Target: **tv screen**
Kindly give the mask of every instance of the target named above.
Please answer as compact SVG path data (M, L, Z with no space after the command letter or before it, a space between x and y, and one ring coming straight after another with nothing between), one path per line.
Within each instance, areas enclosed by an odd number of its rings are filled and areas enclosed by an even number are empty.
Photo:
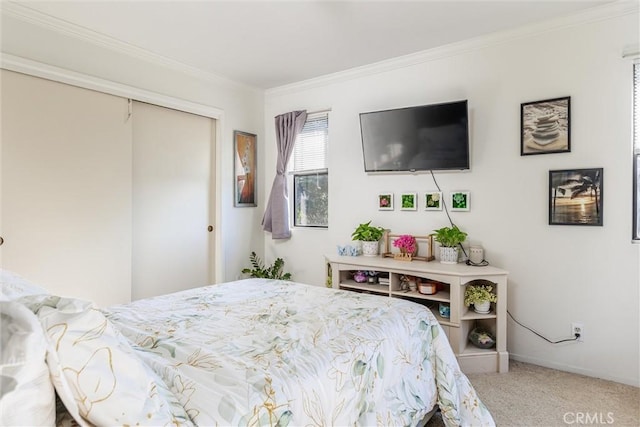
M467 100L364 113L360 113L360 121L365 172L447 170L460 170L469 169L469 149Z

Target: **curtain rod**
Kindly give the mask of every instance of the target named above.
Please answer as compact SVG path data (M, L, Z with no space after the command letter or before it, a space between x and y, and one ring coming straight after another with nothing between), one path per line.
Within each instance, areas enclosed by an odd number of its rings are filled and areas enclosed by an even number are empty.
M322 113L326 113L331 112L331 108L326 108L324 109L312 111L307 111L307 115L318 114Z
M640 56L640 45L636 44L634 45L626 46L623 50L622 58L627 59L632 59L637 60Z

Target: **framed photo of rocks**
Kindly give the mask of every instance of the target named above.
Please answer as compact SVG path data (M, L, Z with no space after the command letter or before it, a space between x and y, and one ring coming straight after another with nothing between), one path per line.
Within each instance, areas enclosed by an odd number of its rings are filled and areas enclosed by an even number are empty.
M521 104L521 156L528 155L571 152L570 137L570 96L524 103Z

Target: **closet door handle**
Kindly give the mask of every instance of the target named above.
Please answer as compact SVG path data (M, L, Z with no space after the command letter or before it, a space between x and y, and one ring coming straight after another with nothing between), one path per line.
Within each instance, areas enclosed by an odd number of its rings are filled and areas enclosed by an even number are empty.
M209 231L207 232L212 232L214 228L212 227L214 226L209 225L207 229Z
M0 245L1 247L4 242L4 239L0 236Z

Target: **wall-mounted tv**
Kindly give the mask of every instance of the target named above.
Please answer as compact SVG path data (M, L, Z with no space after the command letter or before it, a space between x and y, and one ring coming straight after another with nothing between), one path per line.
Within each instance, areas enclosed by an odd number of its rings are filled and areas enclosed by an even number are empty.
M360 120L365 172L407 172L437 170L462 170L469 169L469 141L467 100L427 105L380 111L361 113Z

